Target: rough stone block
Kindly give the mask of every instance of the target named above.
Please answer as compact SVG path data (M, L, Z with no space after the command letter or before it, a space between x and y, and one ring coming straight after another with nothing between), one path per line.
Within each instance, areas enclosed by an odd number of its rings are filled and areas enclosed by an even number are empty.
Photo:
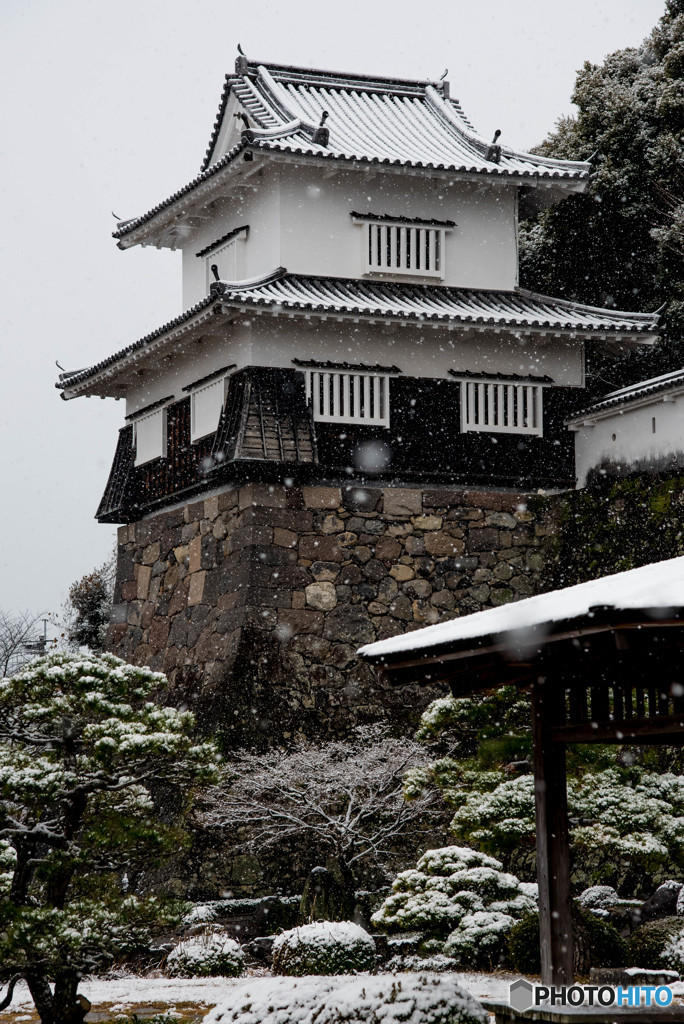
M311 583L305 588L306 600L307 605L319 611L329 611L336 607L338 601L336 592L333 583L324 581Z
M273 530L273 544L287 548L295 548L298 543L298 534L290 530L275 527Z
M273 528L277 527L293 531L299 534L313 531L313 513L308 510L298 510L255 507L251 507L242 511L234 523L237 528L252 524L267 526Z
M383 492L379 489L373 489L351 485L342 488L342 505L347 511L367 513L376 510L380 504Z
M427 533L424 538L425 549L428 554L437 557L452 557L463 552L465 547L464 542L457 538L455 538L444 532L436 532L434 533Z
M219 516L219 499L217 494L204 500L204 518L213 521Z
M491 527L484 527L476 530L471 530L467 538L467 550L471 552L474 551L489 551L499 549L499 531Z
M138 566L136 598L143 601L147 600L152 572L152 568L147 565Z
M320 524L320 529L323 534L333 534L340 533L345 530L345 522L337 514L331 514L325 516ZM348 529L352 529L352 527L348 527Z
M365 610L359 606L339 605L326 616L324 634L327 639L359 645L373 641L375 637L375 631L372 623Z
M148 642L150 647L158 651L166 645L169 633L170 625L170 620L166 617L156 616L150 625Z
M507 512L495 512L487 515L485 518L487 525L509 529L515 529L518 522L516 518L511 514Z
M239 493L238 503L241 510L251 506L273 508L288 508L288 499L287 488L283 485L270 484L258 482L246 484L240 488Z
M398 582L405 582L414 578L415 574L415 570L410 566L399 563L392 566L389 571L389 575L394 578Z
M302 494L305 507L311 509L336 509L340 507L341 503L341 494L339 488L323 487L318 486L306 487L302 487Z
M422 531L436 531L441 529L443 521L443 517L431 514L424 514L411 519L415 529Z
M313 560L317 560L338 562L342 560L342 552L337 540L334 536L311 536L302 536L299 545L299 553L302 558L309 558Z
M427 509L444 508L448 509L457 506L463 505L466 499L465 492L461 490L441 489L435 489L433 490L426 490L423 494L423 507Z
M201 567L202 543L202 539L200 535L196 535L187 546L188 568L191 574L199 571ZM183 561L183 558L177 554L176 557L179 562Z
M319 611L308 609L296 609L280 609L278 613L278 626L283 628L291 636L302 634L314 634L319 635L323 632L324 615Z
M341 568L339 564L333 562L315 561L311 566L310 571L315 580L319 582L335 582L340 572Z
M418 514L422 511L422 492L418 490L395 488L383 489L383 507L385 515L396 515L400 516Z
M388 561L394 561L401 555L401 544L394 538L387 536L377 540L375 547L375 558Z
M193 573L190 577L187 602L188 606L192 606L200 604L203 599L206 576L206 570Z
M219 512L223 513L228 512L237 507L238 493L237 488L231 487L230 489L222 493L217 496L218 508Z

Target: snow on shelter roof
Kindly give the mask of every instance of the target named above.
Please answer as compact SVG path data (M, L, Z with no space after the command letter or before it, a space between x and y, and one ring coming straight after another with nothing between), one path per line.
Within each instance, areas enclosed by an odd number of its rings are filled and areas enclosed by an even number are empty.
M358 652L365 660L390 666L394 662L413 657L428 658L449 650L473 650L490 647L498 641L503 643L532 635L541 640L544 634L558 633L560 624L567 625L581 619L591 620L606 612L631 612L656 619L684 615L684 555L676 558L641 567L479 612L361 647Z
M303 157L409 167L530 180L544 179L557 184L585 183L590 178L591 164L585 161L554 160L514 150L502 144L498 161L491 158L489 142L479 136L444 84L324 71L238 60L242 72L227 75L216 121L200 174L189 184L141 216L121 223L113 235L121 239L233 161L245 147L258 151L295 154ZM233 96L250 124L240 143L223 152L218 147L221 137L236 137L223 125ZM314 141L324 111L329 138L326 144Z

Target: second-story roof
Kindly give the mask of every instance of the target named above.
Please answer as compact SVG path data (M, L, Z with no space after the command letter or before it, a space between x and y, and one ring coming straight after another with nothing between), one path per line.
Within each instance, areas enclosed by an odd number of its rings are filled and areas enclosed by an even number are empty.
M588 162L555 160L517 151L506 145L494 146L478 135L455 99L450 99L447 83L434 83L323 71L249 61L239 57L236 73L227 75L217 118L200 174L194 180L143 215L120 223L113 236L121 240L234 161L245 148L271 154L293 154L303 158L393 166L518 180L521 185L542 182L562 188L583 188L592 168ZM236 110L247 120L240 128L235 124ZM324 115L325 134L317 133Z
M204 323L215 314L230 309L252 310L293 315L393 321L421 325L461 326L481 330L538 331L573 333L586 338L596 337L611 340L620 347L652 343L657 337L658 315L602 309L536 294L525 290L480 290L290 274L283 267L263 277L241 282L217 282L212 285L211 294L184 314L92 367L60 375L57 386L67 398L86 393L102 379L125 365L128 360L141 358L145 349L177 333L191 329L194 323Z

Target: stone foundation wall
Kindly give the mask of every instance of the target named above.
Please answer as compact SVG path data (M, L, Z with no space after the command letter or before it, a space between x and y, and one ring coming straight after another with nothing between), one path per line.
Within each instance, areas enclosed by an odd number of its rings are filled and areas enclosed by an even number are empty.
M176 700L193 706L206 728L223 733L230 744L280 742L302 737L342 735L355 725L388 717L397 724L412 719L434 694L411 686L391 691L355 655L359 645L535 593L554 530L544 498L500 492L247 484L120 528L117 584L109 648L131 662L145 664L168 673Z

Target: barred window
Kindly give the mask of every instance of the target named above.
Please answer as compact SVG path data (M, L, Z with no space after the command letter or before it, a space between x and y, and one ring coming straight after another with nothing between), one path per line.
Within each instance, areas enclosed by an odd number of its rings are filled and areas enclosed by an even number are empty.
M354 215L356 223L363 226L363 248L364 272L428 277L442 279L445 273L445 234L455 226L452 222L421 222L417 220L401 219L393 220L389 217L380 217L373 219L371 215L366 216Z
M463 432L474 431L526 434L542 436L543 431L542 387L537 384L512 382L508 383L495 380L466 380L461 380L461 428Z
M336 422L388 427L390 421L389 398L389 379L388 375L356 372L333 372L321 370L310 370L305 373L307 401L311 404L314 420L321 422Z

